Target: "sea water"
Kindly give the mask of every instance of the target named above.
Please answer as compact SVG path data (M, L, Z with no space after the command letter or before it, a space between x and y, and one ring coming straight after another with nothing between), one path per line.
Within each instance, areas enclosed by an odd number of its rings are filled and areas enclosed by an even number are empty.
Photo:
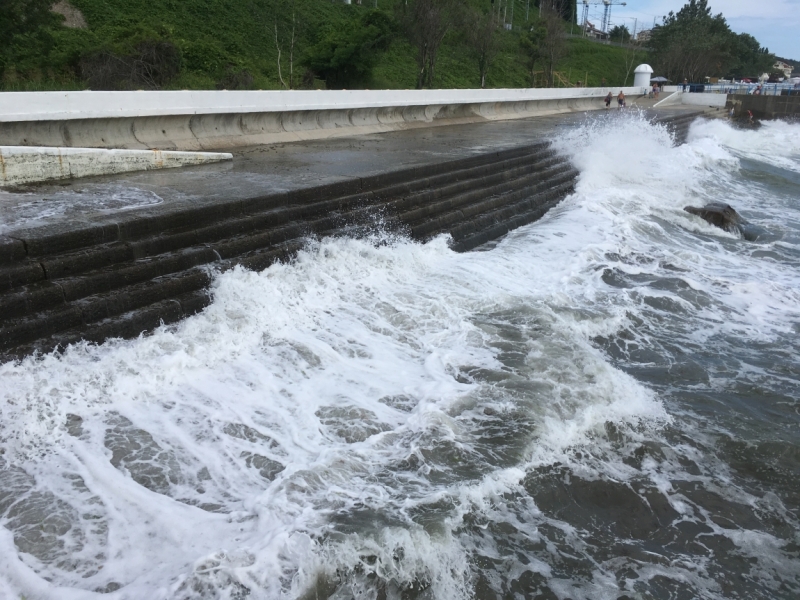
M539 221L477 251L456 255L443 235L423 245L390 235L311 241L295 260L257 273L238 268L215 277L212 304L199 315L135 340L73 346L64 352L0 366L0 598L74 599L457 599L534 598L585 599L798 598L800 584L800 125L769 121L757 130L739 130L722 121L698 122L684 145L675 145L668 131L634 114L596 118L562 133L554 143L581 170L575 192ZM726 233L683 211L710 201L729 202L764 234L753 243Z

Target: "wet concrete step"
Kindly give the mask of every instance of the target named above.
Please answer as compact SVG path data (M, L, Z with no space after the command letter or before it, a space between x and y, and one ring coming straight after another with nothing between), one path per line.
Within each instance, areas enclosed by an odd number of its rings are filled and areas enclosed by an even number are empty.
M26 264L6 265L0 272L7 273L5 291L12 293L5 303L13 302L17 307L22 306L14 294L54 297L52 292L41 285L29 285L31 281L42 283L46 280L63 286L65 300L69 301L90 293L105 291L117 278L121 285L174 271L187 261L202 264L236 256L244 252L308 234L322 234L344 225L348 219L357 220L359 213L368 214L387 207L394 214L406 209L457 194L468 188L474 194L532 171L546 167L556 161L551 151L537 151L530 155L493 164L489 176L483 168L468 179L464 170L457 172L458 181L442 185L448 178L440 178L428 183L424 189L393 200L399 193L421 187L416 182L380 189L374 196L352 195L316 203L300 208L269 211L200 228L171 232L127 243L102 244L76 251L29 260ZM0 314L9 317L18 315L18 309ZM29 271L33 274L14 278L12 274ZM17 293L15 288L28 285ZM313 219L319 215L326 215L321 219ZM0 297L0 307L5 305Z
M113 220L100 223L78 223L47 226L14 231L0 238L0 267L23 261L78 251L97 246L123 243L176 233L195 231L231 220L246 220L259 213L287 208L302 209L325 201L368 193L379 197L408 193L427 187L435 187L445 181L455 181L481 176L489 172L493 165L507 161L528 161L538 153L547 150L549 144L543 143L481 154L461 159L416 167L285 192L271 193L243 200L221 201L211 204L171 210L164 208L137 211L136 214L118 215Z
M162 323L174 322L204 307L210 301L205 291L215 269L225 269L237 264L261 270L277 260L288 259L302 246L304 236L352 233L354 227L371 223L376 213L387 216L386 227L400 227L413 223L425 223L425 235L446 231L448 226L506 202L502 197L517 189L517 196L539 188L550 178L573 171L545 145L536 145L468 166L448 174L441 171L417 181L398 181L398 176L379 178L380 188L300 205L297 210L274 209L196 229L178 228L128 242L85 246L79 250L28 260L30 265L38 265L47 279L0 294L0 325L3 330L0 352L18 354L37 349L46 350L78 340L101 341L110 337L137 335ZM275 207L275 202L262 200L261 207ZM309 191L307 199L321 197Z
M416 218L421 211L413 211L403 215L402 220L411 227L412 235L415 239L426 239L443 231L448 231L456 238L455 225L465 222L473 223L479 216L516 200L559 185L565 181L572 181L578 174L566 161L556 161L544 170L532 173L501 185L494 186L489 195L482 190L468 193L436 205L438 209L427 214L421 219Z
M487 242L500 238L510 231L536 221L574 190L574 181L570 180L544 190L537 193L516 203L505 206L485 215L474 223L469 223L454 234L453 249L460 252L469 251Z
M344 213L335 212L320 219L261 231L255 234L239 235L210 244L204 244L133 261L127 260L73 276L73 269L60 270L53 279L36 283L0 296L0 322L16 319L97 294L102 294L131 285L158 279L198 266L236 258L251 252L275 246L309 235L330 235L345 228L370 222L377 206L372 205ZM481 179L479 188L471 181L471 191L453 195L442 202L441 197L449 196L442 190L449 188L449 192L463 190L462 186L454 185L378 205L377 210L389 209L382 214L396 215L398 222L408 225L427 219L424 230L412 230L418 238L443 230L449 223L471 217L491 207L484 200L515 189L523 191L531 189L531 183L540 183L571 169L562 159L546 156L530 166L509 171ZM433 197L438 197L441 201L416 208ZM69 262L64 257L55 257L52 262ZM449 212L455 216L442 218L438 216ZM514 175L516 179L505 180Z
M304 203L287 204L287 195L279 194L253 200L250 204L260 210L232 218L222 218L210 224L198 225L198 220L177 223L173 217L163 219L160 231L147 219L135 219L125 227L127 240L86 245L91 236L76 235L71 239L68 233L59 231L48 242L46 234L36 239L10 240L6 257L13 259L0 266L0 293L36 282L68 277L127 261L135 261L200 244L209 244L230 237L255 233L293 222L306 222L320 215L345 212L398 197L404 197L408 202L417 203L455 193L462 189L474 188L476 178L485 186L502 179L512 178L521 170L527 169L552 155L552 151L543 146L533 146L521 155L518 150L491 162L463 167L463 161L454 161L457 170L443 172L417 180L397 182L398 176L375 178L380 187L330 199L325 198L331 186L317 193L315 187L304 192ZM59 248L57 253L36 256L47 246ZM80 249L62 250L73 242L79 245ZM419 169L403 171L406 175L418 173ZM22 255L21 247L29 248L29 255ZM352 191L350 186L339 186L339 190ZM202 211L203 218L210 212Z
M685 143L691 124L703 115L694 112L684 114L671 115L655 119L656 123L664 124L673 135L674 140L678 144Z

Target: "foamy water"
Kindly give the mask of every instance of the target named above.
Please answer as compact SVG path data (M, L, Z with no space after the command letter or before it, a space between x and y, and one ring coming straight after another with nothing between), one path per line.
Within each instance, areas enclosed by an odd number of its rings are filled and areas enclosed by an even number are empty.
M799 594L800 414L798 407L800 308L798 180L800 126L770 123L757 132L739 131L720 121L694 125L687 144L674 148L668 132L633 115L590 120L555 143L582 171L575 193L538 222L513 232L487 251L454 254L443 236L423 245L392 237L314 241L292 262L257 273L236 269L215 278L212 304L201 314L137 340L71 347L65 354L0 365L0 596L35 598L528 598L540 593L559 598L794 598ZM727 201L769 234L752 244L716 229L681 209L715 200Z

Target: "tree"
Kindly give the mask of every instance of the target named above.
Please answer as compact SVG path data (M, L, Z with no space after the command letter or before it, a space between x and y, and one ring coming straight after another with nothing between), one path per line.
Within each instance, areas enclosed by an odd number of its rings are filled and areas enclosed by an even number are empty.
M387 49L393 34L393 25L388 15L379 11L369 11L363 15L353 27L331 32L309 49L303 58L303 64L321 78L325 79L327 87L331 89L352 88L358 87L368 81L380 52Z
M752 36L742 37L732 32L722 14L712 15L707 0L690 0L676 13L671 12L664 19L664 23L653 29L649 44L653 50L654 62L659 70L672 81L697 81L709 76L720 76L728 74L733 69L762 65L768 54Z
M638 43L633 43L626 46L624 54L624 63L626 70L625 78L623 83L624 87L628 85L628 81L634 66L640 62L639 57L640 51L640 47Z
M417 48L417 61L418 71L416 88L420 89L424 87L432 87L435 80L435 70L438 52L446 34L454 26L456 5L461 0L411 0L401 4L402 15L401 20L410 43Z
M539 64L542 70L544 87L554 87L555 66L567 54L566 36L564 26L564 22L561 17L564 0L541 0L541 17L537 19L535 23L520 39L520 47L525 58L526 68L530 75L531 87L536 87L536 68Z
M4 71L6 66L13 55L17 44L31 42L43 45L43 50L47 50L50 41L46 27L56 23L63 17L56 15L50 11L52 0L0 0L0 76Z
M727 77L733 77L739 79L746 77L756 77L770 69L774 63L775 57L771 54L767 48L761 47L758 41L752 36L746 33L735 35L732 52L733 56L733 60L731 65L726 74Z
M475 9L465 11L463 19L463 28L467 45L472 56L477 64L479 72L480 87L485 88L488 69L499 51L498 24L491 13L482 13Z
M181 54L178 48L169 41L150 38L140 41L126 51L114 51L109 48L83 55L78 63L81 77L86 80L92 90L130 90L141 89L158 90L167 84L179 73L181 66Z
M610 30L609 35L610 40L619 42L623 43L627 42L631 39L631 35L626 25L617 25Z
M545 84L549 87L554 87L554 74L557 63L567 53L566 38L562 17L562 9L564 2L557 0L539 0L547 3L542 5L541 34L538 38L539 53L544 73Z
M768 81L770 83L777 83L782 82L785 78L785 72L778 70L774 70L769 72Z
M541 49L541 40L545 34L544 29L539 22L537 25L532 27L521 36L520 41L520 47L525 58L525 65L530 77L530 87L535 87L536 83L535 79L536 67L542 58Z
M577 23L577 0L559 0L556 2L550 2L548 3L555 7L563 20L572 23ZM549 1L547 0L539 0L543 5Z

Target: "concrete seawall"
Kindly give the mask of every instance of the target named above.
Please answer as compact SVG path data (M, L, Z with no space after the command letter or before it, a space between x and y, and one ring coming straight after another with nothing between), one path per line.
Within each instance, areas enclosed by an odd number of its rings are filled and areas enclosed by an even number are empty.
M335 235L359 236L379 225L421 241L448 232L454 250L466 251L540 218L571 191L578 172L544 140L493 150L484 145L507 136L491 138L485 126L470 138L482 141L481 150L466 157L418 161L413 166L338 179L322 184L311 183L283 191L256 181L251 195L224 194L201 202L181 200L144 209L53 222L43 226L14 227L0 236L0 357L22 356L36 349L45 351L81 340L101 342L111 337L132 337L166 323L172 323L203 309L210 301L207 289L215 272L241 265L258 271L278 260L287 260L312 237ZM669 124L680 140L698 113L683 111L658 120ZM465 137L452 139L461 143L455 155L465 152ZM453 143L436 135L440 147L451 148ZM379 164L392 165L395 157L386 155ZM356 154L348 149L344 155L355 162ZM237 180L235 170L225 182Z
M800 94L791 96L787 95L776 96L762 95L728 95L726 109L734 108L736 115L745 115L749 109L757 119L775 119L785 117L797 119L800 115Z
M412 128L520 118L604 108L603 98L610 88L574 88L570 89L292 91L74 92L24 92L0 94L0 145L173 150L200 151L392 131ZM642 87L612 88L615 94L622 89L629 98L644 94Z

